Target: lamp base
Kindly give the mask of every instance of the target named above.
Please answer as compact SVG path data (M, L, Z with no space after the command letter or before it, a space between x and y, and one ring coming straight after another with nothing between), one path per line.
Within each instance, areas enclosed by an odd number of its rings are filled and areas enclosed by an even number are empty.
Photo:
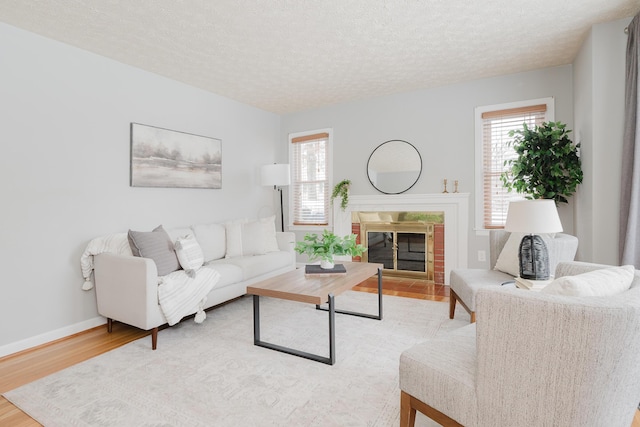
M519 265L520 277L531 280L547 280L550 278L549 257L547 246L539 235L530 235L524 236L520 244L519 251Z

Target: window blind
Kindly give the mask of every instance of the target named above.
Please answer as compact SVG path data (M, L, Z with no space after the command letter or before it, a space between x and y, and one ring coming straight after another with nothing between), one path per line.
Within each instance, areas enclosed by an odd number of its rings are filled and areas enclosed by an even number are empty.
M292 184L291 188L293 197L293 225L328 225L329 219L329 188L327 167L328 163L328 133L320 133L292 138Z
M509 131L521 129L524 122L529 128L542 124L545 120L545 115L547 108L546 104L541 104L504 110L492 111L482 113L483 155L483 183L484 205L483 219L485 229L503 228L505 224L509 201L520 197L509 193L502 183L500 177L503 172L508 169L508 161L517 157L515 150L506 144L514 138L509 138Z

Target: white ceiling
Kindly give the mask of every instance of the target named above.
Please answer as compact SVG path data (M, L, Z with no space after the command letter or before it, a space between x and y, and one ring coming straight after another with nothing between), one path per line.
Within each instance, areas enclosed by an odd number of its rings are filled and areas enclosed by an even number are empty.
M640 0L259 0L0 0L0 21L275 113L289 113L337 103L493 76L571 63L592 25L635 15L640 9Z

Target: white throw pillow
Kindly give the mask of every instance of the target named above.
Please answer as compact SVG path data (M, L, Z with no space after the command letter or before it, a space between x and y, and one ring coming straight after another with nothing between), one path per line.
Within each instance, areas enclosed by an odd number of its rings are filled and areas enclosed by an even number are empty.
M577 275L571 276L564 276L556 279L541 290L541 292L551 294L571 296L611 296L625 291L629 289L634 278L635 272L634 266L630 265L600 269Z
M221 224L214 223L210 224L195 225L192 227L195 237L202 249L205 261L209 261L224 258L226 253L226 233L225 226Z
M241 256L243 255L242 238L242 223L246 221L242 220L239 220L237 221L229 222L225 223L226 235L226 258Z
M511 233L507 241L499 255L494 269L511 275L512 276L519 276L519 247L524 233Z
M192 234L189 234L182 237L177 238L174 247L178 259L182 268L191 276L193 272L202 266L204 261L204 257L203 252L198 242Z
M264 241L264 252L266 253L280 251L276 237L275 216L271 216L269 217L258 220L262 226L262 230Z
M275 215L254 221L240 220L226 223L227 247L226 257L261 255L270 252L279 251L276 237L275 224Z

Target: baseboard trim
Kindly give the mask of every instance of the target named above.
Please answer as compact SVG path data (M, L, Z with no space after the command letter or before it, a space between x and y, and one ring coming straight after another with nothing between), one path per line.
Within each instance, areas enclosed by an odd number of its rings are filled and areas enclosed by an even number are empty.
M19 341L2 346L0 346L0 358L53 341L99 326L106 324L106 319L100 316L91 319L61 328Z

